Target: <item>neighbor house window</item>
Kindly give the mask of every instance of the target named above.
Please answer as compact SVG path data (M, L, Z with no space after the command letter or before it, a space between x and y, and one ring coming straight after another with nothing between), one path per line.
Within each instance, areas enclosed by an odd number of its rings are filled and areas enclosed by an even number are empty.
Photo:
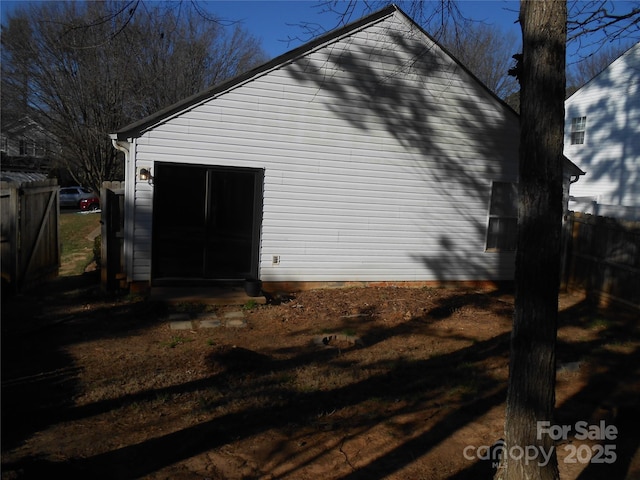
M515 251L516 247L517 231L517 201L518 195L517 188L517 184L508 182L493 182L489 210L489 218L486 247L486 251Z
M46 153L48 149L48 145L47 142L43 142L41 141L39 142L34 142L34 155L38 157L42 157L46 156Z
M39 146L34 140L28 139L21 139L19 143L19 154L27 156L38 156Z
M584 144L585 135L586 127L586 116L581 117L576 117L572 118L571 131L571 144Z
M24 155L33 156L35 152L35 142L31 140L27 139L21 139L19 145L19 153L20 155Z

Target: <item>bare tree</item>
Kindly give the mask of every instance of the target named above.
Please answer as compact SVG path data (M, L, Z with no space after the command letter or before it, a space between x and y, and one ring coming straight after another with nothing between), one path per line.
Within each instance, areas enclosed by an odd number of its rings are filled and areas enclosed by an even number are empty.
M626 42L622 43L616 43L597 49L592 53L572 64L568 65L567 74L567 94L570 95L604 70L610 64L632 46Z
M491 90L504 100L518 90L517 82L507 73L513 62L512 56L518 48L518 39L512 34L503 31L498 27L464 17L455 0L442 0L435 2L427 2L412 0L402 0L394 2L425 28L427 32L443 45ZM379 0L357 1L323 0L315 4L319 12L337 17L336 27L343 25L370 11L386 6L390 2ZM326 32L319 23L309 22L299 22L300 35L296 37L289 37L288 41L305 40Z
M30 90L29 85L29 67L33 59L30 53L29 43L31 39L31 31L29 23L26 19L16 19L6 28L2 28L2 59L0 63L1 73L1 86L0 90L2 123L4 125L15 120L25 112L28 106ZM5 37L10 37L16 46L27 55L23 61L14 63L5 61L4 41Z
M495 478L506 480L527 479L558 479L558 471L554 442L548 435L539 435L539 424L552 421L555 402L555 351L557 328L563 183L562 161L563 151L567 4L554 0L536 0L521 2L520 18L523 38L523 53L518 75L521 87L521 119L519 177L518 240L516 253L515 296L515 313L511 341L510 364L504 447L501 466ZM521 450L529 452L533 447L538 455L535 462L528 456L516 454ZM537 460L543 458L543 454L551 457L546 464Z
M503 100L517 92L519 87L516 80L507 73L513 62L514 46L518 45L519 41L514 33L508 33L493 25L465 20L461 28L446 28L438 39L455 57L473 73L491 90Z
M607 0L568 0L568 19L567 17L569 49L576 52L583 49L599 49L613 42L633 38L637 40L640 35L640 2L636 1L622 2Z
M571 94L599 73L613 61L636 42L640 40L640 2L636 1L624 2L618 2L606 0L568 0L568 52L575 61L567 66L567 95Z
M447 27L447 25L451 25L455 28L467 20L461 12L456 0L439 0L435 2L426 2L418 0L397 0L396 4L405 11L411 17L415 19L423 25L429 25L434 28L429 33L436 37L440 36ZM357 19L361 16L388 5L390 1L384 0L317 0L315 5L319 13L333 16L337 19L334 28L341 27ZM302 21L298 24L300 28L300 35L288 37L288 41L306 41L321 34L326 33L326 29L318 22Z
M506 440L501 468L496 475L497 479L559 479L554 441L542 426L552 424L555 401L555 354L557 331L562 201L562 173L566 52L569 24L570 40L585 40L587 34L601 33L600 43L623 37L625 32L631 36L637 33L640 20L640 9L637 4L613 15L607 6L611 2L597 1L588 2L590 10L583 9L583 4L573 6L572 16L568 17L567 4L556 0L521 0L520 21L523 38L523 52L515 72L521 84L521 119L518 240L516 258L514 323L511 338L510 366L505 425ZM550 454L548 463L527 460L525 456L511 455L512 449L532 448L539 453L546 452Z
M236 75L267 59L256 39L234 24L230 33L222 22L215 22L205 18L187 3L148 5L140 1L110 2L49 2L33 4L9 17L2 29L2 83L11 87L16 100L21 99L28 109L16 110L23 114L30 110L47 119L47 124L62 146L59 156L77 182L97 189L105 179L113 179L119 175L119 162L112 147L108 134L124 124L134 121L221 81Z

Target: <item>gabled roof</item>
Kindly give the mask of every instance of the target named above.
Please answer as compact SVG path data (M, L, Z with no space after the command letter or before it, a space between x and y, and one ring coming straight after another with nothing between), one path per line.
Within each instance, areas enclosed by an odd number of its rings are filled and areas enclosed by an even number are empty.
M593 77L569 96L566 100L567 102L575 96L578 97L582 91L586 90L600 78L607 74L608 71L616 64L628 58L632 55L640 54L640 41L629 48Z
M513 109L489 89L471 72L462 64L445 48L441 45L397 6L393 4L347 25L324 34L309 42L236 77L207 89L172 105L149 116L124 127L110 136L115 140L126 140L140 135L145 131L177 114L187 110L220 94L244 83L269 71L284 65L312 51L318 47L356 31L367 25L374 23L397 12L399 12L410 21L426 36L430 39L450 57L480 85L500 103L517 116Z
M348 34L360 28L365 25L379 20L394 13L398 9L395 5L391 5L359 20L349 24L342 28L336 29L284 54L277 57L255 68L185 99L125 127L120 130L115 134L119 140L125 140L130 137L134 137L150 127L176 114L211 98L217 95L264 73L287 63L296 58L300 57L319 46L330 41Z
M32 114L26 114L10 122L8 122L2 126L2 133L6 136L18 136L23 135L27 132L32 132L37 131L42 136L49 136L46 130L40 122L33 118Z

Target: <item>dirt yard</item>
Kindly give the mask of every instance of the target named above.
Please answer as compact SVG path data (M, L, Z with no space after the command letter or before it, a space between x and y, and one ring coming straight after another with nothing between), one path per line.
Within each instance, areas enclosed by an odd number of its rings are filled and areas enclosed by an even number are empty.
M493 472L487 449L502 437L513 297L509 292L421 288L350 288L303 292L280 304L237 307L205 307L193 304L170 306L134 297L106 297L99 293L93 276L57 279L39 295L2 298L2 479L264 479L327 480L384 479L489 479ZM559 438L556 447L562 479L640 479L640 407L640 332L637 312L597 309L580 295L562 294L558 349L557 424L571 427L567 438ZM616 438L580 439L578 426L616 428ZM190 329L171 329L171 321L193 321Z

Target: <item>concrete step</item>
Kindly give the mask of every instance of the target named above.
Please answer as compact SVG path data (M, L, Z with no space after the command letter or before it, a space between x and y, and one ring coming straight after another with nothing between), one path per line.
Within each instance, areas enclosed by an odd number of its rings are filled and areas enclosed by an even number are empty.
M251 301L257 304L266 304L265 296L251 297L247 295L242 287L191 286L159 286L161 287L151 287L150 300L164 302L170 304L175 304L190 303L212 305L244 305Z

